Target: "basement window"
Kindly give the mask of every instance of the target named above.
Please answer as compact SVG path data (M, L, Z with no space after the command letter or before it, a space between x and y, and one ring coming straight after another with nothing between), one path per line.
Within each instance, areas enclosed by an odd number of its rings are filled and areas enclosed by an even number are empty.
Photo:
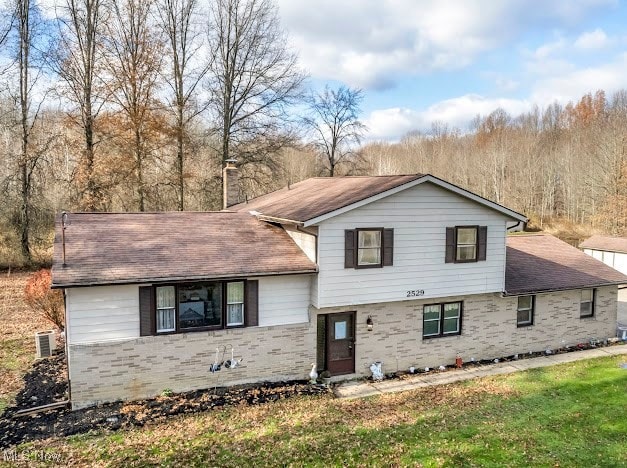
M594 316L595 302L596 290L592 289L581 289L580 312L580 318L586 318Z
M452 303L432 304L423 306L423 338L433 338L461 334L462 302L450 302Z
M534 314L535 296L530 295L528 296L518 296L517 315L517 327L523 327L533 325Z

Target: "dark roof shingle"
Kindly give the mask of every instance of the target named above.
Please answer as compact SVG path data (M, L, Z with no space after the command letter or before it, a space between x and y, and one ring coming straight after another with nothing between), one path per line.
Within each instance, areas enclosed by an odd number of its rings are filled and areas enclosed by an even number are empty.
M248 202L232 206L230 210L245 211L256 211L264 215L276 218L302 222L315 218L423 177L422 173L411 175L367 176L318 177L307 179L292 185L288 188L284 188L253 199Z
M507 295L515 295L538 292L595 287L605 285L627 283L627 277L619 272L568 244L548 234L532 234L530 235L512 235L507 237L507 253L505 287Z
M608 236L594 235L584 241L579 246L580 248L584 248L614 252L627 253L627 237L616 237Z
M247 213L223 212L164 212L160 213L69 213L65 232L66 266L63 267L60 217L56 221L54 248L53 287L149 282L236 277L304 272L315 272L318 268L300 249L283 229L261 221Z

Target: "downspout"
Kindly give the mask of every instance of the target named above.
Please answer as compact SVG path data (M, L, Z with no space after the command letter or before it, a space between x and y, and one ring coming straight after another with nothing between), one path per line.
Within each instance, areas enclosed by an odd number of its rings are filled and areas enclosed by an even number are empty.
M507 293L505 286L506 271L507 265L507 246L506 244L505 255L505 261L503 271L503 292L501 293L501 297L505 297ZM516 224L508 228L506 228L506 232L509 232L510 229L514 229L520 225L522 221L519 220ZM506 240L507 238L507 233L506 235ZM523 229L524 231L524 226ZM507 244L507 239L506 242Z
M508 231L512 229L514 229L520 225L523 222L519 220L516 224L507 228L507 232ZM524 231L524 226L523 229Z
M68 319L67 306L67 301L66 288L63 289L64 309L65 324L64 331L65 350L66 366L66 374L68 385L68 400L70 403L70 409L71 407L72 397L70 374L69 341L68 325L69 325Z

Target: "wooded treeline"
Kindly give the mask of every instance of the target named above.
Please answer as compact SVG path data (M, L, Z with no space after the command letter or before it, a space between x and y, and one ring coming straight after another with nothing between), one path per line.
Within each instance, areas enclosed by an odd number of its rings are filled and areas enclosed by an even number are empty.
M441 177L499 203L524 213L541 226L546 219L562 218L608 234L627 235L627 90L620 90L608 98L603 91L587 94L578 101L564 106L554 103L518 116L511 116L500 108L485 116L479 116L473 121L470 132L464 133L436 122L429 133L412 132L396 144L371 144L362 148L367 171L372 174L425 172Z
M227 158L238 160L242 200L317 175L431 173L540 220L561 217L614 234L627 234L627 91L608 97L601 91L568 105L551 104L522 116L511 116L499 109L488 116L478 116L466 132L435 122L428 133L411 132L398 143L363 143L368 131L359 119L363 91L342 86L317 92L308 89L295 52L289 49L272 0L63 0L55 12L43 14L36 0L10 0L0 25L0 46L6 51L0 71L0 179L0 265L17 265L47 259L54 216L62 210L115 211L211 210L221 209L221 170Z

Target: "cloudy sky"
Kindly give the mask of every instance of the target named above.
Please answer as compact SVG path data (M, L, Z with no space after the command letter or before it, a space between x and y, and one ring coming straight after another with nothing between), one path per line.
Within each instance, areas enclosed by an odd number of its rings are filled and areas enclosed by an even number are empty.
M431 121L438 120L465 130L473 117L501 107L513 114L524 112L536 104L541 108L556 100L564 103L588 92L603 89L608 92L627 87L627 2L615 0L288 0L278 0L281 21L300 57L301 63L310 73L312 86L345 84L364 89L363 119L369 128L371 139L395 140L412 129L429 130Z

